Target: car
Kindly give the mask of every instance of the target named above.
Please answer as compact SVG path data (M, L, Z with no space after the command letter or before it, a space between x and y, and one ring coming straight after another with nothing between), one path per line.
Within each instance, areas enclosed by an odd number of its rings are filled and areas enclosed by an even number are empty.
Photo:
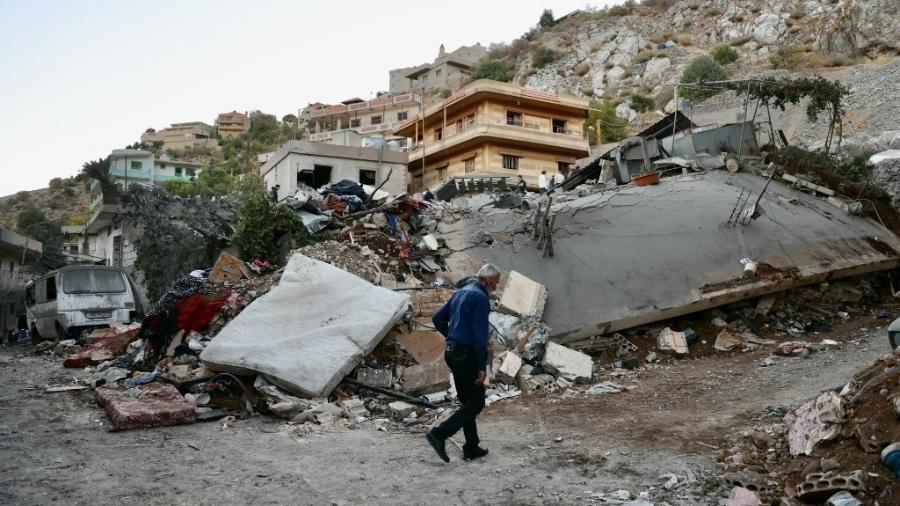
M888 327L887 330L889 342L892 348L892 349L896 349L900 343L900 317L891 323Z
M108 266L85 265L64 267L41 276L28 284L25 293L28 322L33 341L76 338L84 332L106 327L115 322L129 323L140 320L144 315L139 293L131 277L121 268Z

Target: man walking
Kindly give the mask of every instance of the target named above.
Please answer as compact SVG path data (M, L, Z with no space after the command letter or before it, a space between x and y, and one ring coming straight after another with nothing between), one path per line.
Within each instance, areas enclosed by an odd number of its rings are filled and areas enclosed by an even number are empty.
M545 194L548 190L548 181L545 169L539 176L538 181L538 185L540 194Z
M500 278L500 271L493 264L485 264L478 272L476 281L457 291L446 304L435 313L432 320L436 328L446 339L445 360L451 371L461 407L443 423L429 432L425 437L441 459L450 462L445 447L446 439L463 429L466 441L463 450L465 460L471 460L488 455L488 450L479 447L476 418L485 405L485 382L488 351L490 301L489 293L497 288Z

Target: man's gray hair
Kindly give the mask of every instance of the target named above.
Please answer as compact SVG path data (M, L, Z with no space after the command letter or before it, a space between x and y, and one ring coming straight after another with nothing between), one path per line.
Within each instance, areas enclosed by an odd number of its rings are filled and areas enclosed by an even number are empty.
M480 279L485 279L497 277L501 276L501 271L494 265L489 263L482 266L477 273L476 277Z

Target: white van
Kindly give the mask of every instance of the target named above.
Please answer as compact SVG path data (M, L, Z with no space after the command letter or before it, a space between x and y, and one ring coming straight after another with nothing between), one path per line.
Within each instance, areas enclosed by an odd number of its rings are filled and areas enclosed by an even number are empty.
M112 322L126 322L139 321L143 316L139 294L131 278L120 268L105 266L69 266L49 273L29 283L26 289L26 303L29 325L33 340L75 338L82 332L109 326Z

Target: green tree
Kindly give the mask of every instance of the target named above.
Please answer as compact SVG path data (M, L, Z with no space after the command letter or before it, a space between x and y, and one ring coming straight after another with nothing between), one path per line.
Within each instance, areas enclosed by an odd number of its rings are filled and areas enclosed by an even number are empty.
M28 236L42 243L43 252L41 258L31 264L43 269L54 269L65 265L65 257L62 253L63 236L59 223L48 219L41 209L29 203L19 214L16 221L16 232Z
M701 84L705 82L710 82L726 80L728 75L724 68L711 58L704 56L695 59L686 67L682 75L681 80L681 84ZM679 87L679 95L690 100L700 101L704 100L719 93L719 90L706 90L687 87Z
M197 194L203 197L208 198L226 195L233 191L235 177L230 174L223 167L216 165L207 165L200 173L197 177L195 182Z
M110 165L108 157L102 157L97 160L85 162L82 166L81 175L87 178L88 180L93 179L97 180L101 183L105 184L110 182L110 178L109 173L110 169Z
M737 61L739 57L738 52L727 44L721 43L712 48L711 57L719 64L724 65Z
M605 95L600 101L595 99L590 101L588 116L584 122L584 130L588 133L589 145L596 145L602 143L607 143L616 142L627 137L626 128L627 121L616 116L615 110L616 104L609 96Z
M630 108L640 113L648 112L654 109L655 105L654 101L650 98L636 93L630 94Z
M302 243L308 242L308 233L300 220L286 205L273 203L261 178L255 175L246 175L236 186L237 209L239 218L235 228L234 242L239 248L244 259L260 258L272 260L276 258L278 240L286 234L291 234Z
M283 116L281 122L290 125L296 125L297 123L297 118L298 117L293 114L287 114Z
M483 79L489 79L504 82L508 82L512 80L514 70L512 66L508 61L499 59L491 60L483 60L471 78L474 80Z
M57 177L50 180L49 184L49 188L54 191L57 191L62 189L64 185L63 181L61 178Z
M551 27L555 24L555 19L553 13L551 9L544 9L539 19L538 26L543 29Z
M163 189L170 195L181 197L190 197L196 194L196 185L194 182L181 180L168 180L163 183Z

